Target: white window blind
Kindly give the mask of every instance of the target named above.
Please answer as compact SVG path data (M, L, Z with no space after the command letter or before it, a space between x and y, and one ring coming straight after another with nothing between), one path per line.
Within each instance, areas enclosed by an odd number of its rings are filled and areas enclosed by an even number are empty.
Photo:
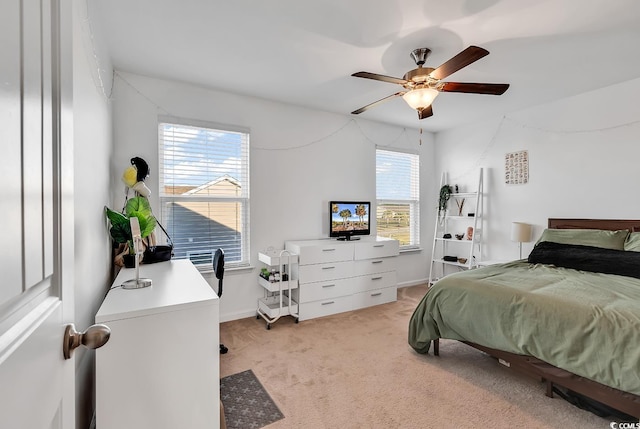
M174 242L174 258L189 258L196 264L211 267L213 254L218 247L225 251L225 266L249 265L249 132L226 130L200 124L168 122L159 122L159 150L161 221Z
M401 248L412 248L420 245L419 179L419 155L395 151L376 149L376 192L377 204L376 213L377 235L392 238L399 240Z

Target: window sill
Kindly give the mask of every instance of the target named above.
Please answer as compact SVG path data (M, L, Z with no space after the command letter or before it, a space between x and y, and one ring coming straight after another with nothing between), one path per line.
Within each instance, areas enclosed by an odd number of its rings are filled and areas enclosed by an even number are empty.
M248 266L230 267L225 267L225 274L232 273L236 273L248 271L253 271L256 267L252 265L246 265ZM204 274L209 273L213 273L213 267L207 264L202 265L195 265L199 272Z
M423 252L423 248L419 247L409 247L405 248L401 248L399 251L400 254L409 253Z

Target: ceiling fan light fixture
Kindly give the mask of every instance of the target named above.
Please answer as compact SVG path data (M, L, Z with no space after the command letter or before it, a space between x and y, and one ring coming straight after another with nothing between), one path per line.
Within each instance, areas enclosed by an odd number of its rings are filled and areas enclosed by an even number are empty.
M489 54L487 50L477 46L470 46L436 68L423 67L430 52L429 48L420 48L413 51L411 55L418 67L409 71L401 78L392 77L363 71L351 74L355 77L370 79L400 85L403 89L391 95L369 104L350 113L359 114L381 103L401 95L407 104L417 112L420 120L433 116L432 103L440 92L446 92L476 94L501 95L509 88L509 84L454 82L445 82L444 79L461 69L475 62Z
M405 93L402 97L405 101L412 109L417 110L423 109L430 106L439 93L436 89L430 88L422 88L418 89L414 89Z

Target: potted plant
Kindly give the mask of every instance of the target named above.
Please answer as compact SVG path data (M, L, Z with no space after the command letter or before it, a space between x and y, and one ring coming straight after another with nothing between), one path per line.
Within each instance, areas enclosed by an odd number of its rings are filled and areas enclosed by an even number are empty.
M453 192L453 188L450 185L446 184L440 188L439 196L438 209L438 217L441 221L443 218L443 214L447 208L447 204Z
M135 264L135 259L132 232L131 234L130 218L134 216L138 218L140 226L142 239L148 237L155 229L157 222L153 215L149 201L144 196L138 196L128 200L124 210L124 214L112 210L105 206L105 214L111 225L109 232L114 243L118 245L118 250L116 258L114 262L118 265L123 265L127 267L133 267ZM118 255L122 255L122 263L120 263Z

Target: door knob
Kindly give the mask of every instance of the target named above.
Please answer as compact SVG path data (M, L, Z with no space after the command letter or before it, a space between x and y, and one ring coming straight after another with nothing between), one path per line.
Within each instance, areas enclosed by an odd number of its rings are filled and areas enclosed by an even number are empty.
M74 349L81 345L91 349L95 349L101 347L109 340L111 332L108 326L101 324L96 324L91 326L83 332L76 331L74 324L68 324L66 327L63 342L63 354L65 359L70 359Z

